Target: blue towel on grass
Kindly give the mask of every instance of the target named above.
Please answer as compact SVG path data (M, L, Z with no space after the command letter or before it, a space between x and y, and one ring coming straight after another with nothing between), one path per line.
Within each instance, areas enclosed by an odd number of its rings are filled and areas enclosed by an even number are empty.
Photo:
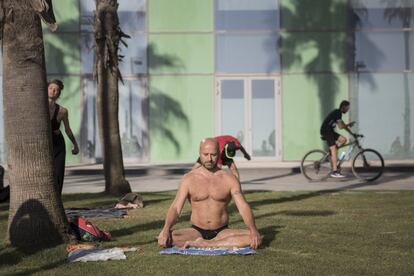
M66 212L67 217L81 216L87 219L98 219L121 218L127 215L128 213L128 209L121 209L115 208L111 206L107 207L103 206L104 207L88 208L69 208L65 209L65 214Z
M192 255L206 255L210 256L223 255L253 255L257 252L250 247L236 248L231 249L225 248L187 248L185 249L174 247L171 248L168 248L161 251L160 250L160 254L171 255L171 254Z

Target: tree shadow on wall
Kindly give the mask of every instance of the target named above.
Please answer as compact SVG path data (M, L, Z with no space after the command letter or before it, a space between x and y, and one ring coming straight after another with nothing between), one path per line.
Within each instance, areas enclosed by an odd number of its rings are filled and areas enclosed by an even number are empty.
M345 69L346 61L343 50L344 46L345 38L339 36L342 34L332 35L327 38L318 36L316 33L322 31L320 26L335 26L335 19L341 18L341 14L346 8L346 4L341 2L331 1L324 1L324 5L315 5L315 1L309 0L296 0L291 2L295 7L294 11L282 6L282 13L284 17L282 28L286 26L287 29L293 29L285 34L282 41L283 68L288 70L296 65L300 65L305 75L317 85L320 104L321 108L321 121L335 106L334 102L339 89L339 80L338 73L334 73L338 68L334 68L335 61L339 61L339 70L344 73ZM316 55L305 64L303 64L302 51L310 48L316 49ZM323 32L323 36L328 32ZM315 32L307 32L311 30Z
M184 125L187 133L189 132L190 128L190 123L188 118L184 112L179 102L173 98L165 94L161 91L152 87L149 102L149 114L150 112L149 125L150 125L152 134L158 135L166 138L169 142L173 144L177 155L181 152L181 147L179 142L175 136L174 131L170 128L170 123L177 123Z
M75 62L80 61L79 48L79 42L77 39L73 39L74 34L69 34L64 30L70 30L74 25L78 24L78 21L73 19L62 22L58 22L58 28L56 32L52 32L47 29L44 30L44 42L46 62L46 66L48 75L65 75L73 72L70 72L71 68L69 66L77 67ZM72 64L65 62L65 59L73 61ZM51 39L47 39L49 36Z
M286 32L282 39L283 66L285 70L289 70L295 71L294 67L300 65L305 75L317 85L318 94L321 110L321 122L332 109L337 108L335 101L340 90L340 80L339 75L353 71L356 67L356 62L355 28L359 22L359 14L348 8L347 1L324 1L324 5L315 5L315 1L309 0L295 0L291 2L295 8L282 7L283 20L281 28L285 28L290 32ZM309 49L315 49L316 54L308 61L304 64L302 52ZM377 49L373 43L369 43L373 52L377 55L379 59L382 57L381 52ZM347 23L349 23L350 32L343 31ZM342 24L337 24L342 21L339 19L343 19ZM318 32L321 36L317 36Z
M145 123L140 122L139 118L128 108L129 112L124 111L120 104L120 115L128 124L125 134L122 138L123 148L128 145L125 150L141 158L145 158L147 154L149 135L147 125L141 125L149 123L152 135L159 135L172 144L177 154L181 151L180 143L170 123L182 124L188 132L190 128L190 122L179 101L174 97L169 96L167 91L150 88L147 82L141 80L146 77L141 73L134 73L135 67L143 65L142 58L147 59L148 69L156 71L165 71L169 73L180 73L184 67L182 60L172 55L158 53L154 45L149 45L145 48L130 44L128 48L133 48L132 55L124 57L121 63L131 64L131 73L125 73L125 85L129 85L128 91L134 104L140 105L141 115ZM48 54L48 66L50 75L62 75L68 72L68 64L64 62L64 57L73 60L81 60L82 73L86 81L92 81L93 59L94 48L93 33L89 32L82 32L80 41L82 51L90 51L82 55L82 60L78 53L70 49L79 49L79 42L74 39L69 39L59 31L68 29L76 23L72 20L59 23L58 33L50 34L54 36L54 42L45 44L45 50ZM99 139L96 139L98 130L96 125L95 118L88 118L88 108L82 108L81 125L81 150L83 157L94 159L99 155ZM85 91L85 89L93 89L97 85L81 86L84 95L89 95L85 101L95 110L95 105L89 102L95 100L96 91ZM141 82L141 88L131 85L131 77L127 74L137 77ZM94 140L86 134L92 128ZM149 97L143 96L143 91L150 91ZM145 51L147 56L142 56ZM71 97L76 96L71 93Z
M173 146L177 155L179 155L181 151L181 146L180 142L175 135L174 126L184 126L186 133L189 133L191 128L190 122L179 101L174 97L169 96L167 91L163 91L157 88L151 86L147 86L150 93L147 105L148 107L149 121L149 125L151 129L151 135L156 135L167 139ZM180 72L184 68L183 61L175 56L158 53L157 49L153 44L149 44L147 48L148 65L149 69L155 72L159 70L174 73Z

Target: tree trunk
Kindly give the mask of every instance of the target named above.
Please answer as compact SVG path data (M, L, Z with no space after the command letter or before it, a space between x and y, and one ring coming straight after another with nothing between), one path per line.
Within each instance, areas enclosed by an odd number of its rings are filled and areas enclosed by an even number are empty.
M68 232L69 228L61 200L56 189L53 166L51 131L47 99L47 88L42 29L39 17L30 6L30 0L4 0L3 4L5 19L3 29L3 82L5 135L7 146L7 165L10 188L10 204L8 225L7 240L12 246L23 247L35 244L46 246L69 240Z
M110 194L117 195L121 195L132 191L131 190L129 183L125 178L121 143L119 131L118 110L119 98L118 85L118 81L121 77L118 67L118 50L122 37L128 37L120 30L117 12L118 6L117 1L111 0L96 0L96 7L95 30L96 53L97 54L95 71L97 82L97 94L96 101L100 135L102 149L105 178L105 191Z

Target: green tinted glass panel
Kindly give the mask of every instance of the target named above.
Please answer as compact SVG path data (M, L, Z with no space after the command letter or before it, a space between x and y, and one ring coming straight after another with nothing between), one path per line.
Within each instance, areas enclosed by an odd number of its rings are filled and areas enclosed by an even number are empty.
M344 32L284 32L282 35L282 50L283 72L344 72L346 67L346 52L345 50L346 36Z
M52 76L48 76L48 80L57 78L62 80L64 84L64 88L61 93L60 97L57 102L64 107L68 109L70 127L80 147L80 138L81 116L82 115L81 108L80 80L80 78L76 76L58 76L54 75ZM81 159L80 158L80 154L74 156L71 152L73 145L65 133L65 129L62 122L60 129L64 135L66 146L66 163L79 163Z
M149 42L147 51L148 55L150 73L213 73L213 36L208 34L192 35L181 35L149 35Z
M202 76L152 76L150 79L150 119L149 123L150 129L150 162L184 161L191 162L197 160L199 143L202 138L208 137L214 135L213 112L213 78Z
M358 77L354 76L352 80L352 100L351 105L354 106L352 114L352 119L357 121L357 131L365 135L364 141L364 145L380 152L385 159L393 160L410 159L414 159L414 114L413 110L414 104L414 74L382 74L360 73ZM387 112L380 112L385 109Z
M281 18L282 20L281 27L285 29L308 30L345 29L346 23L347 0L319 0L317 1L313 0L280 0L281 10Z
M213 0L152 0L148 1L149 31L152 32L179 31L213 31Z
M329 112L338 107L341 101L348 98L347 75L341 74L324 74L304 75L283 75L283 160L300 160L307 151L316 148L323 148L325 145L320 138L320 127L323 120ZM343 121L348 122L347 116L343 116ZM343 133L341 130L337 132Z
M79 32L79 20L80 16L79 7L79 1L57 0L53 0L53 9L58 27L56 32ZM46 25L43 22L44 29Z
M59 33L55 33L51 34L45 34L44 37L45 46L46 64L46 68L48 73L58 74L73 73L78 74L80 71L80 38L77 34Z

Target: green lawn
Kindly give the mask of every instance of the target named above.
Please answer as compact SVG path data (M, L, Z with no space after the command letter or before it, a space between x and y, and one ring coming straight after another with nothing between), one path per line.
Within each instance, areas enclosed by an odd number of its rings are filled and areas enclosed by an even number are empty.
M2 242L0 249L0 275L32 274L61 275L186 275L191 274L208 275L272 275L279 274L350 275L375 274L390 275L414 275L414 191L385 192L351 191L337 192L261 192L247 193L246 197L254 211L258 228L264 236L263 246L257 256L160 256L158 247L154 239L161 229L166 211L175 193L169 192L143 194L146 207L132 212L131 217L124 219L98 220L93 221L102 229L112 232L113 241L102 243L104 247L139 245L143 250L139 253L127 253L127 261L116 261L81 263L70 263L66 261L67 254L64 246L24 253L12 248L5 248ZM64 203L66 207L85 207L106 205L116 202L115 198L98 194L64 195ZM7 204L0 204L0 240L3 241L7 225ZM243 227L243 222L232 204L230 208L232 227ZM187 205L177 227L187 227L190 213Z

